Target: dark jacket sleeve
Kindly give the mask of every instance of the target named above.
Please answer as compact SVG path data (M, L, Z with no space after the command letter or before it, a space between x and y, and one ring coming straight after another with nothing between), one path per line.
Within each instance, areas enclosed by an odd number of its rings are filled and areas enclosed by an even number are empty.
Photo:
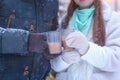
M20 29L14 29L10 28L6 29L0 27L0 54L19 54L23 53L23 54L27 53L27 45L29 33L29 31L27 31Z

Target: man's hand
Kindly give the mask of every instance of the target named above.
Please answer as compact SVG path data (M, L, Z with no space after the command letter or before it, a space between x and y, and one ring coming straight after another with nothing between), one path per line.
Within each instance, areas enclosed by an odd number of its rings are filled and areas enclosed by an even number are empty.
M28 51L32 53L40 53L44 55L46 57L44 58L51 59L56 57L59 55L55 55L49 54L49 51L47 41L46 36L40 33L30 33L28 41Z
M46 37L45 36L40 34L41 33L30 33L28 41L28 51L31 52L35 53L33 52L38 53L43 53L44 51L47 47Z

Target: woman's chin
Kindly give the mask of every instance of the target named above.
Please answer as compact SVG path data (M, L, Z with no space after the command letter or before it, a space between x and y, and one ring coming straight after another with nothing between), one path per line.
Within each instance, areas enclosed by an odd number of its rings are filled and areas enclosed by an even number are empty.
M79 7L81 9L90 8L92 5L80 4Z
M79 6L80 9L84 9L89 7L84 5L83 6Z

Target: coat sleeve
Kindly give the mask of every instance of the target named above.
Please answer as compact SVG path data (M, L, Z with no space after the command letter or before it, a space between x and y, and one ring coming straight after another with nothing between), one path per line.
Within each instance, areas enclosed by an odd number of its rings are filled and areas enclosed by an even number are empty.
M104 71L113 72L117 70L118 70L118 69L120 66L120 35L119 37L120 33L120 24L115 21L113 25L111 24L109 25L112 25L108 27L108 31L107 35L106 42L105 46L102 47L94 43L90 42L88 43L90 44L89 49L86 54L82 56L82 59L93 65L94 67L99 68L99 69Z
M12 54L17 53L15 54L20 53L27 53L27 44L29 33L30 32L20 29L14 29L8 28L10 29L5 29L0 27L0 54Z

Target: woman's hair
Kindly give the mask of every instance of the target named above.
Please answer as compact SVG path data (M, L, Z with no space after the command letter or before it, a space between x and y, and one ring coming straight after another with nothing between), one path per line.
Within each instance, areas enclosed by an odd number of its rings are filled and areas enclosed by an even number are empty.
M101 0L94 0L94 3L93 3L95 7L95 13L94 11L93 22L94 20L93 25L93 41L99 45L104 46L105 44L105 35L106 37L105 27L102 11L102 4ZM68 7L66 15L61 25L62 25L62 28L66 29L72 16L75 9L79 7L78 6L73 0L71 0Z

